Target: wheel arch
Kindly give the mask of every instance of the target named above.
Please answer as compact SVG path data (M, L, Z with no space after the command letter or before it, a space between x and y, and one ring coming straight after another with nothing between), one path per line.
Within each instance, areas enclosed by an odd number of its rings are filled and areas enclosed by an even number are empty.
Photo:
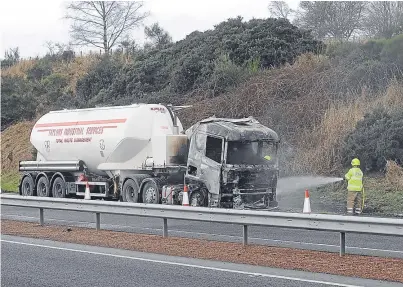
M50 179L51 177L45 172L39 172L41 173L37 174L34 182L36 187L37 185L37 184L40 178L42 177L46 177L49 182L50 185L51 183Z
M54 182L57 177L61 177L63 180L64 181L66 182L66 177L63 173L59 172L56 172L56 173L52 175L50 182L50 188L52 188Z

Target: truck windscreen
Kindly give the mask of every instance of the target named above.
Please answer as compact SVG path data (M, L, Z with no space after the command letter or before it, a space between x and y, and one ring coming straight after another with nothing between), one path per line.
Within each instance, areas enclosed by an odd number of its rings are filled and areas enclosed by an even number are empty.
M244 164L267 165L272 165L276 164L276 147L274 143L270 142L263 141L247 142L237 142L231 141L228 142L227 157L227 164Z

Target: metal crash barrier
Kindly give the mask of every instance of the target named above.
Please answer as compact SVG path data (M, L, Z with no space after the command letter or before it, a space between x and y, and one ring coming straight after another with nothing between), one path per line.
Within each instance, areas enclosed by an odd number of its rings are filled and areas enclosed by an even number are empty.
M42 197L1 194L1 205L8 206L39 208L39 219L41 226L45 223L44 209L63 210L96 213L96 230L101 229L101 214L108 214L149 217L159 218L163 219L163 237L168 237L168 219L211 222L243 225L243 244L248 245L248 226L262 226L336 232L340 233L340 255L345 255L345 233L403 236L403 219L387 218L377 218L335 215L290 213L280 212L259 211L226 209L199 207L180 206L134 203L120 202L110 202L94 200L47 198Z

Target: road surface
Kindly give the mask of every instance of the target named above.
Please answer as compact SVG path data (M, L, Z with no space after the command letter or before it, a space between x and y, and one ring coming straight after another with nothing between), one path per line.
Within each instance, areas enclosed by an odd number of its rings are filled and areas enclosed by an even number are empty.
M249 229L249 243L265 244L273 246L289 247L324 251L339 252L339 234L334 232L312 231L281 228L275 228L257 227L251 226ZM242 227L238 225L188 221L182 220L168 220L169 235L182 237L208 239L224 241L242 242ZM356 254L403 258L403 246L401 237L354 234L346 233L346 252ZM101 215L101 228L110 230L152 234L162 234L162 219L129 216L109 215ZM44 210L45 223L52 224L95 228L95 215L90 213L49 210ZM7 219L38 222L39 218L39 210L32 208L25 208L2 206L1 211L1 218Z
M1 241L2 258L1 271L1 286L17 287L94 286L100 287L105 286L162 286L184 286L188 287L199 286L218 286L222 287L249 286L257 287L262 286L303 286L307 287L338 286L352 287L359 286L400 286L395 283L322 274L245 265L144 253L117 249L105 248L35 239L15 237L3 235Z

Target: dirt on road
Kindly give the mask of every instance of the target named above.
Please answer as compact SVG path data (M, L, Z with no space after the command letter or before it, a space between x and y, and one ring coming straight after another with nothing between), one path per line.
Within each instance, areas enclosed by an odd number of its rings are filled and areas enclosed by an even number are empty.
M374 257L370 256L348 255L341 257L336 253L304 250L256 245L252 244L245 246L239 243L223 242L195 239L173 237L165 238L155 235L148 235L102 230L98 231L94 229L73 227L45 225L41 226L35 223L6 220L1 220L1 234L44 239L81 244L131 250L137 251L220 261L298 270L372 279L403 282L403 259Z

